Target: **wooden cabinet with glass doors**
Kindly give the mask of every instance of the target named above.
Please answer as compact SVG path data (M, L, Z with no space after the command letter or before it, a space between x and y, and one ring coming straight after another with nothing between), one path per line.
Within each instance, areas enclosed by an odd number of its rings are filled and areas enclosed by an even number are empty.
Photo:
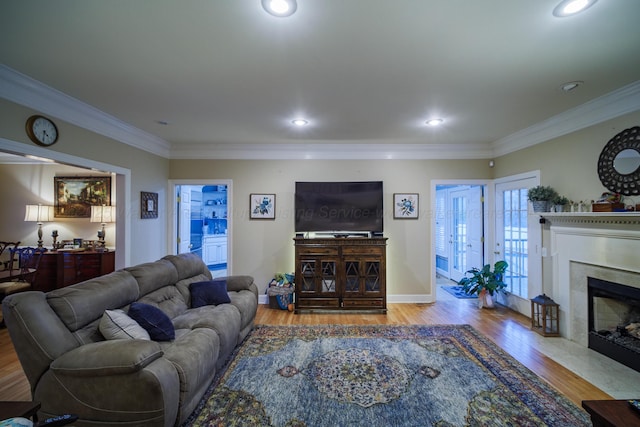
M309 310L374 310L378 312L386 312L386 238L321 238L313 239L295 238L295 309L296 313Z

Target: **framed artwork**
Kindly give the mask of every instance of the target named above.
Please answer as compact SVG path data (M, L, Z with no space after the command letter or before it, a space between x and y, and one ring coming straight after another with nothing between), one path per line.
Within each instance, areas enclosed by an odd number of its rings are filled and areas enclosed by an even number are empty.
M264 194L250 194L250 219L275 219L275 204L276 194Z
M417 219L419 211L419 195L416 193L394 193L393 197L394 219Z
M148 192L141 192L141 198L140 196L141 204L141 219L152 219L158 217L158 193Z
M61 177L55 176L54 181L55 207L54 216L60 218L91 218L91 206L111 205L111 176L87 177Z

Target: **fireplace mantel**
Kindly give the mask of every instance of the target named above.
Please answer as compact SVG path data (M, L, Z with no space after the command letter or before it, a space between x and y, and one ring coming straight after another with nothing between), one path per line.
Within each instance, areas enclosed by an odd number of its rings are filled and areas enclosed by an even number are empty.
M560 213L548 212L540 214L541 218L548 219L552 225L573 226L592 228L608 228L608 226L640 226L640 212L582 212Z
M541 213L545 226L549 226L549 241L545 244L551 246L552 286L551 295L560 305L564 318L560 326L562 336L587 346L587 276L590 276L635 287L640 287L640 212L572 212L570 213Z

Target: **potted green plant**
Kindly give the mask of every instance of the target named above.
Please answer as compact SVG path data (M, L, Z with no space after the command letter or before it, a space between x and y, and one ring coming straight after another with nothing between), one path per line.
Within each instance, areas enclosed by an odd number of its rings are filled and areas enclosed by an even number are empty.
M549 203L552 199L558 195L558 194L552 187L539 185L540 186L533 187L528 190L528 200L532 202L534 212L547 212L549 209Z
M566 206L570 202L568 198L564 197L565 196L556 195L551 201L551 202L554 207L554 211L557 212L563 212L564 210L564 206Z
M470 295L477 294L479 299L479 308L494 308L493 297L495 293L503 291L507 285L503 280L504 274L508 266L507 261L496 261L492 272L491 265L487 264L481 269L474 267L466 272L467 276L463 277L458 283L462 288L464 292Z

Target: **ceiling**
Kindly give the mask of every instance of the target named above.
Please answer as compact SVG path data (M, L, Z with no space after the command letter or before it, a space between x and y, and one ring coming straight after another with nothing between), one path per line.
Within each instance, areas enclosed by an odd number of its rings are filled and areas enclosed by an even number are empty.
M331 150L352 150L379 143L386 147L450 147L462 151L490 147L525 129L640 80L640 0L601 0L581 14L561 19L551 15L559 0L298 0L298 11L290 18L276 18L264 12L260 0L110 0L6 0L0 3L0 58L4 66L89 105L168 144L172 157L185 157L184 153L207 153L223 147L327 147ZM585 84L568 93L558 89L564 82L582 80ZM302 116L310 122L306 127L293 127L291 120ZM439 127L425 126L425 120L436 117L445 120Z

